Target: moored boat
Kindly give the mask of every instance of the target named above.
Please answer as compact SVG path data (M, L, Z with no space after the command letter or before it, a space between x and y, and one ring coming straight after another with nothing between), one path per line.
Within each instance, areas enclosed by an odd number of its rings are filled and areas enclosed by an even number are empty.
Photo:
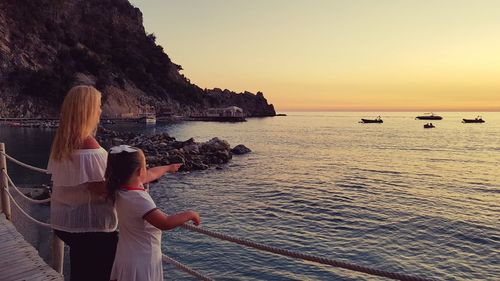
M485 123L485 122L482 118L481 116L477 116L476 118L472 119L466 119L464 118L462 122L463 123Z
M431 128L435 128L435 126L431 123L426 123L428 124L424 124L424 129Z
M147 114L149 115L144 115L141 117L137 119L139 123L150 124L156 124L156 116L152 114Z
M383 123L383 121L379 115L377 118L373 119L366 119L362 118L360 122L361 123Z
M415 119L422 120L441 120L444 118L442 117L431 112L432 113L427 113L423 115L415 117L417 118Z

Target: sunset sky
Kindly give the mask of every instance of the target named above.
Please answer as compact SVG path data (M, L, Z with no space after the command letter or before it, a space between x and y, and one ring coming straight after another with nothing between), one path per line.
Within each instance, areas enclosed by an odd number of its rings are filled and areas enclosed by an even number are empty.
M174 62L182 65L184 74L194 83L203 88L219 87L239 91L262 91L278 112L297 110L438 111L500 111L500 1L472 0L409 1L369 0L251 0L192 0L176 1L154 0L131 0L143 13L146 32L156 34L157 40Z

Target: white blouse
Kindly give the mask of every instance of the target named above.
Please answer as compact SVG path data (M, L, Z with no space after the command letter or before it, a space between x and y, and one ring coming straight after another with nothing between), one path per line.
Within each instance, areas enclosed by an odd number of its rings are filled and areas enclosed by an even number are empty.
M107 151L101 147L97 149L82 149L74 151L71 160L56 161L49 159L47 170L52 176L53 185L51 201L51 224L53 228L58 230L75 233L90 232L111 232L116 230L117 226L117 217L115 209L112 202L106 199L104 195L98 195L91 192L88 188L89 183L104 181L104 177L107 161Z

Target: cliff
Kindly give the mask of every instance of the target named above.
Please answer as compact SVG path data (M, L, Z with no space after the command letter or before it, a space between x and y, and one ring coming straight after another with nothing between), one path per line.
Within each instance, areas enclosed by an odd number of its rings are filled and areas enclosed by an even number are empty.
M150 111L161 112L167 110L184 116L207 108L234 105L241 107L251 116L275 116L274 107L267 102L262 93L236 93L228 90L214 89L203 89L193 84L181 73L182 67L171 61L161 46L156 44L154 35L145 32L142 22L142 13L126 0L0 0L0 117L43 117L56 116L65 94L71 86L78 83L93 84L103 93L103 114L110 116L129 112Z

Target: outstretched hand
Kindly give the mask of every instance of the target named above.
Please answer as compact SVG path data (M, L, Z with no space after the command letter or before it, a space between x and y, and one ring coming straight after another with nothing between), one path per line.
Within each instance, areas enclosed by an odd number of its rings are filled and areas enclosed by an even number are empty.
M173 173L177 172L183 164L184 163L176 163L168 165L167 166L168 168L168 172Z
M147 173L145 179L143 179L143 183L148 183L154 181L158 179L162 176L167 173L174 173L178 171L179 169L183 164L181 163L175 163L177 164L173 164L167 165L154 167L147 170Z

